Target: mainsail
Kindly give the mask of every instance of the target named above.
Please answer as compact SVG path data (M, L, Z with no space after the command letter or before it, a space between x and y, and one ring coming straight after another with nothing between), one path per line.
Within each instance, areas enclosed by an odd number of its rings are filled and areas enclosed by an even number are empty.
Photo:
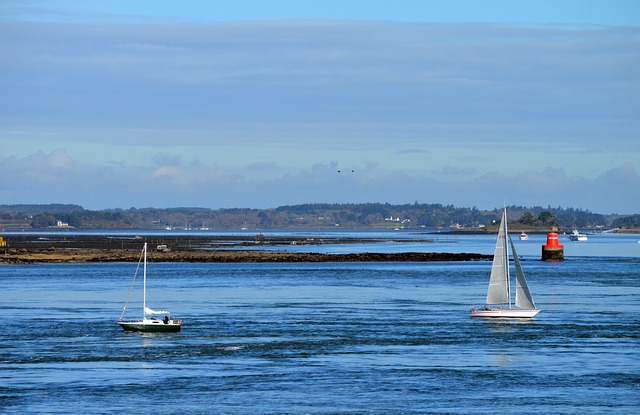
M486 300L486 304L506 304L510 303L510 282L508 260L508 255L506 239L507 233L506 209L502 217L499 230L494 255L491 272L488 291Z
M145 307L144 310L144 314L147 315L154 315L165 314L169 314L169 311L161 311L163 310L158 311Z

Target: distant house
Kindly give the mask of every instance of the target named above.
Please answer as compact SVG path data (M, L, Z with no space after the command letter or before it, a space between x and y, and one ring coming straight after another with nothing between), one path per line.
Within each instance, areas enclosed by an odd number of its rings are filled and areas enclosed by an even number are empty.
M69 227L69 224L65 222L58 220L57 223L57 227Z

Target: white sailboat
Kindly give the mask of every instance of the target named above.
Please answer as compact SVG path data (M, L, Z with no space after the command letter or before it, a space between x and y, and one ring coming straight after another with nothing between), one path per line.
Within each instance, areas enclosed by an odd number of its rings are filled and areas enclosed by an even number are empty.
M146 280L147 258L147 243L145 243L142 252L141 258L138 264L123 310L118 323L125 331L146 332L178 332L181 328L182 320L172 319L169 311L156 311L146 306ZM143 259L143 316L141 320L123 320L126 309L138 271L140 263ZM152 316L164 314L164 319L159 319Z
M471 308L471 317L514 318L530 318L541 312L536 307L529 289L512 240L507 231L507 216L505 207L502 217L495 249L488 291L485 306L481 308ZM516 272L516 287L515 304L517 308L512 308L511 297L511 288L507 239L508 238L513 256Z

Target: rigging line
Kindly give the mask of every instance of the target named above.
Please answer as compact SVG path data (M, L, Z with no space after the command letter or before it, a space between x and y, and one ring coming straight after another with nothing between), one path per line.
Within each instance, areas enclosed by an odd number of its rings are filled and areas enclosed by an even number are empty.
M122 313L119 319L119 320L123 320L122 319L126 310L127 305L130 298L135 281L140 267L140 262L141 264L142 260L143 253L141 252L140 256L136 270L134 274L134 277L130 286L130 288L124 305Z

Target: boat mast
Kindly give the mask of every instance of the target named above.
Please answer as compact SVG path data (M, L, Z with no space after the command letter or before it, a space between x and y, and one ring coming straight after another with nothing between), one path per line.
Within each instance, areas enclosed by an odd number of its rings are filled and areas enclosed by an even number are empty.
M509 303L509 309L512 308L510 292L510 273L508 247L507 240L508 236L507 221L507 212L505 206L503 215L504 215L503 219L504 223L504 232L503 247L505 255L505 259L504 263L506 279L506 287L507 295Z
M144 250L144 255L143 276L143 320L147 319L146 318L146 277L147 255L147 243L145 242L143 250Z

